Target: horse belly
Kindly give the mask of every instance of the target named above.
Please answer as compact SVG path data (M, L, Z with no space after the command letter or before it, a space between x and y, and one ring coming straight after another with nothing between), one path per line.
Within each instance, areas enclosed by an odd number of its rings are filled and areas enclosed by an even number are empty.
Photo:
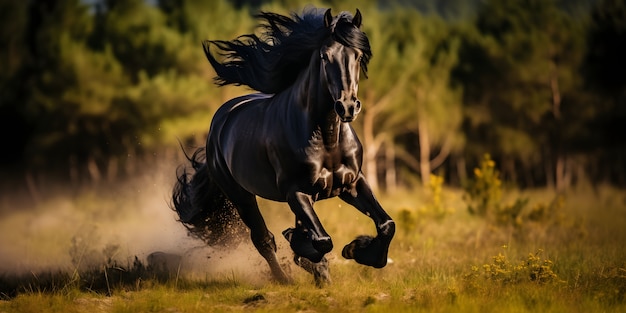
M223 167L227 169L235 183L251 193L266 198L282 202L284 197L280 195L276 186L276 176L268 159L263 136L259 130L263 128L265 112L267 105L266 100L271 98L271 95L259 94L253 94L233 99L224 104L215 114L209 136L213 139L208 141L213 144L218 152Z
M264 198L275 201L286 201L285 196L281 194L277 186L276 179L276 175L272 169L271 165L265 162L259 162L262 160L242 159L235 162L231 170L236 181L240 185L249 192L261 197Z
M244 133L238 132L229 138L233 138L222 150L226 164L230 172L236 183L249 192L264 198L276 201L285 201L284 196L279 193L276 181L276 174L267 157L263 144L255 137L253 133Z

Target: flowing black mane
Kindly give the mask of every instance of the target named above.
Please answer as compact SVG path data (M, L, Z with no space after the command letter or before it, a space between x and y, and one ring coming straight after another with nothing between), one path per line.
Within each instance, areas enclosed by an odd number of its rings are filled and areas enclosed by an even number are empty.
M346 12L341 13L333 22L330 28L324 26L324 10L309 7L301 16L293 13L291 17L268 12L262 12L254 16L263 21L259 26L261 30L260 36L253 34L248 34L231 41L204 41L203 45L206 56L217 73L216 83L221 86L232 84L239 85L246 85L253 89L264 93L275 94L289 87L296 79L300 72L306 69L309 63L311 55L319 49L325 40L331 36L335 40L343 45L359 49L363 52L361 65L364 75L367 75L367 65L372 55L368 38L358 27L352 24L353 16ZM220 50L219 54L225 58L221 63L209 52L212 43Z

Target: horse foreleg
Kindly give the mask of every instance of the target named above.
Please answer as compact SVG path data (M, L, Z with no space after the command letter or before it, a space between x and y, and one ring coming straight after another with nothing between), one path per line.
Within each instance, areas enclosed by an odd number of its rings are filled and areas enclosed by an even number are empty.
M317 263L321 261L325 254L331 251L333 247L332 240L323 227L313 208L313 200L311 196L300 192L295 192L288 197L288 203L296 217L296 227L285 230L283 234L290 243L292 250L298 255L307 258L313 263Z
M375 222L377 230L377 237L365 236L360 236L344 247L342 251L342 256L347 259L352 259L361 264L379 268L384 267L387 263L388 248L395 233L395 223L382 207L376 199L361 173L353 189L342 193L339 198L355 207L364 214L368 216Z
M311 259L316 259L320 256L320 252L313 247L313 242L309 235L310 233L302 228L302 222L296 219L296 227L286 229L283 233L284 236L290 244L294 253L294 263L313 275L316 286L322 287L326 284L331 283L330 273L328 261L323 255L320 261L316 262L311 261Z

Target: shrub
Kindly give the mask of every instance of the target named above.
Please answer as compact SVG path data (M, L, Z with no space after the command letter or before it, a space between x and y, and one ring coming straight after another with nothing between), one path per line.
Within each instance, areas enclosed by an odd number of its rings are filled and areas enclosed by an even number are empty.
M495 168L495 163L489 154L485 154L479 168L474 168L474 179L466 186L464 198L467 203L469 212L474 215L482 216L486 216L494 207L498 205L501 200L501 181L499 177L499 172Z
M543 250L539 249L536 253L529 253L526 259L523 259L516 262L511 262L506 254L500 253L492 258L492 263L482 264L482 273L479 266L472 266L470 273L465 275L466 282L471 286L480 286L479 281L481 278L485 280L497 282L503 285L508 285L532 282L532 283L543 284L561 282L557 275L553 270L553 262L549 259L542 259L541 255Z
M425 205L415 210L406 208L400 210L397 221L401 230L406 233L414 231L420 224L420 222L427 219L440 221L454 212L454 208L446 207L444 203L443 191L444 177L432 174L431 173L428 187L429 195L428 200Z
M435 175L430 173L429 183L430 201L424 206L419 209L419 217L423 217L432 218L436 220L441 220L449 215L455 211L451 208L449 208L444 205L443 196L443 188L444 180L443 176Z
M556 212L564 206L564 198L558 195L554 200L547 204L543 203L538 203L531 207L530 210L526 210L529 203L529 199L519 197L510 203L504 203L502 199L502 182L499 177L499 172L496 168L496 164L491 158L489 154L485 154L479 168L474 168L474 178L467 184L463 198L467 205L468 210L470 214L485 218L497 225L506 226L522 227L527 221L540 222L549 222L556 217Z

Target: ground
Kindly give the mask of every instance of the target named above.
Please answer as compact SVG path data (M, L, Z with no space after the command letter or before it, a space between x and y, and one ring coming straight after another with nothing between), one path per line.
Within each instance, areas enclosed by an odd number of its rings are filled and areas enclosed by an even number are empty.
M380 201L398 223L398 230L390 249L390 263L383 269L364 267L341 257L339 248L361 234L375 234L373 223L358 211L336 199L316 203L316 210L336 246L329 256L333 283L322 288L315 287L312 276L292 264L288 243L279 234L294 221L286 204L261 200L260 204L270 229L276 235L282 262L295 281L292 285L281 285L272 281L266 264L246 240L234 249L210 248L189 237L168 206L169 185L167 180L150 179L150 185L140 180L128 183L124 192L104 193L98 188L46 198L19 210L3 207L0 213L0 312L217 312L248 311L295 312L355 311L362 312L519 312L530 311L553 312L626 312L626 253L623 248L626 236L626 193L609 186L582 186L559 195L550 190L503 190L503 203L512 203L517 199L528 199L524 217L505 222L468 213L462 190L444 188L439 191L416 189L390 194L379 193ZM148 261L148 255L156 251L173 256L174 263L157 270ZM12 198L4 194L2 203L12 203Z

